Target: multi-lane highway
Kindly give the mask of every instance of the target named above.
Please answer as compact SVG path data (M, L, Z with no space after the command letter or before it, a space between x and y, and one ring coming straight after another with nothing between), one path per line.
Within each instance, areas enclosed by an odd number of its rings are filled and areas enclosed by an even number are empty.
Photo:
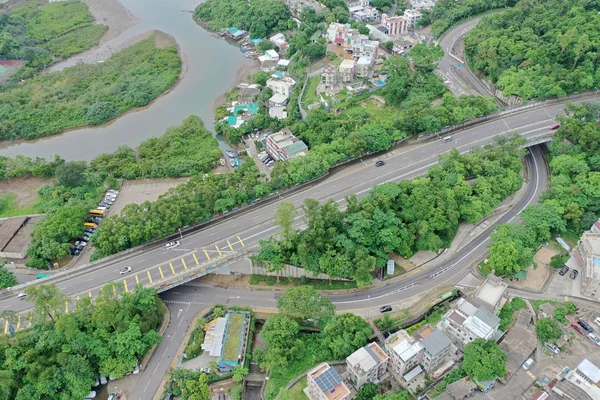
M78 296L94 295L100 287L109 282L125 282L130 289L138 282L143 284L154 283L175 273L179 273L196 264L208 263L220 254L256 247L259 240L269 237L277 231L271 220L280 201L289 201L299 208L306 197L322 200L333 198L342 205L344 197L349 194L365 195L374 185L386 182L410 179L423 173L436 162L439 155L455 147L462 151L490 142L494 136L514 130L526 137L536 136L547 131L554 120L554 116L562 112L563 104L533 109L481 124L454 134L451 142L445 143L440 140L434 140L401 147L377 157L386 160L387 164L379 169L374 166L375 159L369 159L332 173L329 177L306 189L292 194L284 199L252 210L184 237L181 246L169 251L163 246L157 246L105 263L99 263L58 282L58 287L74 299ZM0 310L23 311L32 305L26 300L18 300L15 291L0 300ZM128 266L133 268L132 274L119 276L119 270ZM300 211L296 223L301 224L302 216Z

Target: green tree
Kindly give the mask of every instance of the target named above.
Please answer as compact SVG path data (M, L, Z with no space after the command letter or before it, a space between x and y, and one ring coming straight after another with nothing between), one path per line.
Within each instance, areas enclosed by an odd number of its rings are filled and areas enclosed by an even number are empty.
M569 258L569 254L558 254L554 256L553 256L550 261L550 266L555 269L559 269L564 267L566 262Z
M29 286L25 290L29 300L33 303L34 307L33 311L36 321L44 321L48 318L53 321L66 310L67 305L69 302L69 298L64 294L53 284L38 284L40 285Z
M543 318L538 320L536 324L536 332L541 341L544 342L552 341L558 339L562 336L562 331L558 322L558 321L552 318Z
M333 317L327 324L323 330L323 342L331 351L334 359L341 359L346 357L358 348L365 346L374 331L371 327L362 317L349 313L345 313Z
M376 384L372 383L365 383L358 391L357 397L354 398L357 400L371 400L377 395L378 391L378 387Z
M208 377L204 374L200 374L197 380L190 379L185 381L182 390L182 398L185 400L208 400L210 397L210 390L208 387Z
M84 174L86 167L84 162L71 161L73 162L67 162L58 166L56 169L56 175L58 180L60 184L69 187L75 187L80 186L84 184L86 179Z
M233 380L238 383L242 383L244 376L245 376L249 373L249 369L245 367L241 364L239 364L234 367L233 372Z
M567 314L572 315L570 314L574 314L577 312L577 308L573 302L568 301L564 303L567 310Z
M410 51L409 55L415 68L429 73L435 70L439 61L440 61L443 56L443 49L438 45L434 44L428 45L424 42L421 42L413 47Z
M14 274L10 271L3 267L0 267L0 289L14 286L18 284L18 282Z
M319 292L310 286L298 286L287 289L285 293L277 300L277 307L281 313L292 318L305 319L324 320L333 316L335 308L330 300L322 298Z
M496 342L490 341L486 341L483 339L477 339L465 346L464 353L464 359L462 364L462 368L471 379L475 379L483 381L492 379L506 375L506 364L507 356L500 348Z

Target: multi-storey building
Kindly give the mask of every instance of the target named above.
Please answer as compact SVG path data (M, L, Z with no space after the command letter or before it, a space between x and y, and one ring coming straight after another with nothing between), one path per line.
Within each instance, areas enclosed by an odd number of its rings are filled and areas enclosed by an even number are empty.
M597 299L600 297L600 233L593 233L596 228L594 223L591 231L584 232L576 247L572 252L581 267L581 293L587 296L593 297Z
M266 152L275 160L282 160L282 161L291 159L306 155L308 149L305 143L297 138L287 127L282 130L270 135L266 139Z
M369 40L368 35L357 35L357 37L353 40L352 45L352 53L354 58L366 57L370 57L374 60L378 58L379 41L375 41Z
M273 74L271 78L266 81L266 86L272 90L274 94L281 94L287 97L290 96L293 88L296 83L291 77L285 76L280 73L275 73L277 74Z
M381 17L381 26L387 29L387 34L390 36L396 36L406 34L408 30L409 25L407 20L402 16L388 16L387 14L383 13Z
M321 75L321 83L324 89L333 89L337 87L339 83L339 76L338 67L334 65L329 66L325 67Z
M402 377L408 372L419 366L421 360L423 347L422 344L412 337L404 330L400 330L389 337L386 341L385 348L390 357L389 363L392 371L398 376Z
M461 298L453 306L442 318L438 326L445 333L456 340L462 347L476 339L481 338L487 340L498 340L501 334L498 330L500 319L482 306L478 308Z
M414 28L415 26L422 17L422 15L420 11L411 9L407 9L406 11L405 9L403 16L406 21L409 28Z
M373 68L374 62L371 57L363 56L357 60L355 73L356 77L363 78L372 78L373 74Z
M445 363L446 363L451 354L451 350L452 342L447 336L438 329L435 329L422 340L421 344L423 348L423 354L421 364L424 370L428 373L435 371Z
M322 363L308 372L307 375L307 380L308 386L304 391L311 400L349 400L351 395L350 391L337 371L326 363Z
M356 62L354 60L350 60L344 59L339 66L339 70L340 78L341 82L346 83L352 82L354 78L355 70L355 66Z
M346 358L348 379L352 382L354 386L358 389L367 383L378 383L383 375L386 373L389 356L379 347L377 343L371 343L356 351Z

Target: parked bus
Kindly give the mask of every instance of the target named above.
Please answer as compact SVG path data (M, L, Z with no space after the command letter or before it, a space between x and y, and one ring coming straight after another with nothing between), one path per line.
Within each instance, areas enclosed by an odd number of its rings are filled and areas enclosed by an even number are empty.
M91 209L89 215L92 216L104 217L105 212L104 210L96 209Z
M93 223L89 222L85 222L87 223L84 223L84 225L86 228L97 229L97 225Z
M37 279L41 279L52 276L51 274L50 274L41 273L37 274Z

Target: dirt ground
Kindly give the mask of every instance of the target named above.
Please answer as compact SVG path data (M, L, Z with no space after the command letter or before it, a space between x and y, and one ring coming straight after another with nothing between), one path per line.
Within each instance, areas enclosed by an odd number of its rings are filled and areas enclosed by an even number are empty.
M118 36L128 28L137 22L135 17L131 14L127 8L123 6L119 0L104 0L100 1L96 0L83 0L83 2L87 4L90 11L96 20L97 23L107 25L109 29L102 38L101 43L104 43Z
M162 194L166 193L169 189L187 181L189 178L180 178L178 179L166 179L127 181L124 183L115 202L109 211L108 215L114 215L119 213L125 205L132 203L141 204L146 201L154 201Z
M552 272L552 268L549 267L550 259L555 255L559 254L559 252L546 246L541 246L534 256L534 265L527 270L527 277L526 281L514 282L511 284L516 288L521 288L530 289L538 291L542 289L546 281Z
M0 181L0 195L12 194L16 194L16 202L19 208L23 208L34 204L38 198L37 190L41 187L51 183L53 179L46 179L31 177L26 177L22 178L16 178L8 180L4 180Z

